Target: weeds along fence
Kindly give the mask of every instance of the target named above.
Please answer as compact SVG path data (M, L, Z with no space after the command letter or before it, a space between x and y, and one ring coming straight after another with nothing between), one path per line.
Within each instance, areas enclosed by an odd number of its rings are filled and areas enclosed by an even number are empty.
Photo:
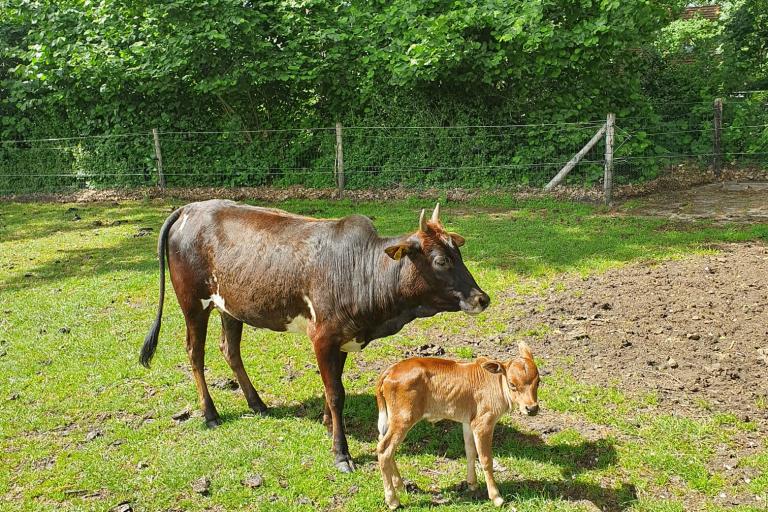
M605 123L605 118L581 122L528 124L457 126L337 126L319 128L227 131L194 131L148 130L100 135L0 141L0 194L67 191L84 188L131 188L164 185L171 187L301 186L323 188L342 186L348 189L404 187L448 187L485 188L527 186L544 187ZM703 169L716 164L765 166L768 161L768 95L759 101L730 98L724 100L719 128L712 101L662 105L646 116L622 117L620 112L616 115L613 150L614 184L644 181L681 163L693 163ZM565 179L566 184L588 187L599 185L603 179L606 149L603 137L587 152Z

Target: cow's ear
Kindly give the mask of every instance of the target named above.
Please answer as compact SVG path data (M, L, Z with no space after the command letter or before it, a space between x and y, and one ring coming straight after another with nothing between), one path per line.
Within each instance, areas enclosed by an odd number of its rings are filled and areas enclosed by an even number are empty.
M402 257L411 253L418 247L417 243L410 241L406 241L401 243L390 246L385 249L386 254L391 258L395 260L400 260Z
M495 373L496 374L504 372L503 365L498 361L493 360L489 360L482 363L482 368L491 373Z
M462 247L465 243L465 238L458 234L453 232L449 232L448 234L453 242L457 247Z

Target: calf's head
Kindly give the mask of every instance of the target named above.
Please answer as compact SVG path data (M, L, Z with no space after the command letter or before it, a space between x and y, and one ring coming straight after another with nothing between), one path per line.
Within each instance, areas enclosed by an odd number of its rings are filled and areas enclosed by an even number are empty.
M530 348L522 341L519 345L519 357L503 362L491 360L482 363L482 367L487 371L498 374L503 374L504 379L501 384L508 387L504 391L510 404L516 404L521 414L532 416L539 412L537 392L540 380L538 369L535 363Z
M463 311L470 314L481 313L490 304L490 298L477 284L464 263L459 249L465 242L464 238L456 233L446 231L439 220L440 207L438 202L430 220L425 220L425 213L423 209L419 221L419 230L403 241L385 248L386 255L395 260L399 260L404 257L408 257L414 265L415 273L410 275L410 282L405 284L412 289L413 295L420 297L421 305L444 311Z

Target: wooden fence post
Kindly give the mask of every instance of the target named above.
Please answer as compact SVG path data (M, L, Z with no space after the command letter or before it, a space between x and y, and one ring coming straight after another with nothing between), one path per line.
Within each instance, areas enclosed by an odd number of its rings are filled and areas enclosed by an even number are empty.
M604 190L604 196L605 204L610 206L612 204L613 182L613 154L614 136L615 116L614 112L607 115L605 141L606 145L605 150Z
M714 101L714 117L713 122L714 126L713 135L713 168L716 179L720 177L722 168L722 150L721 143L722 121L723 103L721 98L716 98Z
M156 159L156 163L158 175L158 181L159 187L164 191L166 187L166 183L165 178L163 171L162 157L160 144L159 133L157 128L153 128L152 131L154 142L155 153Z
M565 179L565 178L578 163L604 135L606 130L606 125L603 125L595 134L589 142L567 162L565 166L560 170L544 188L545 191L549 191Z
M345 184L344 163L343 156L342 133L342 122L336 122L336 147L335 174L338 190L338 196L340 199L343 195Z

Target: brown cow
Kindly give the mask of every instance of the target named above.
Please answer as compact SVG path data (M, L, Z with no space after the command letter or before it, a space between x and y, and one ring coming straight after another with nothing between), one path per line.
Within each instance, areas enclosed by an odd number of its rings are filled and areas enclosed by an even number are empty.
M396 491L403 488L403 482L394 459L396 450L414 424L423 419L433 422L445 419L462 422L467 460L467 482L472 490L476 489L475 458L478 454L485 476L489 497L497 507L504 503L494 480L491 446L495 424L503 414L517 407L522 414L535 415L538 411L537 391L539 383L538 370L528 345L520 343L518 358L503 362L482 358L466 363L437 358L411 358L392 365L381 374L375 389L379 414L378 427L380 435L377 452L384 485L385 501L390 508L396 509L400 504Z
M209 428L221 423L204 378L204 349L209 315L215 307L222 318L221 350L237 378L251 409L263 415L268 411L244 370L240 349L243 324L274 330L306 333L312 341L324 385L326 400L324 422L332 434L336 468L346 472L354 470L346 439L342 414L345 397L341 377L347 353L362 350L371 340L394 334L413 319L448 311L481 312L489 305L489 297L480 289L462 261L459 248L465 241L460 235L446 232L439 221L439 204L428 222L421 211L418 231L395 238L380 238L368 217L354 215L340 219L314 219L272 209L242 205L229 201L216 200L189 204L172 213L161 228L158 245L160 268L160 302L157 317L142 346L140 362L147 367L157 347L164 296L164 262L167 255L171 280L186 321L186 345L204 417Z

